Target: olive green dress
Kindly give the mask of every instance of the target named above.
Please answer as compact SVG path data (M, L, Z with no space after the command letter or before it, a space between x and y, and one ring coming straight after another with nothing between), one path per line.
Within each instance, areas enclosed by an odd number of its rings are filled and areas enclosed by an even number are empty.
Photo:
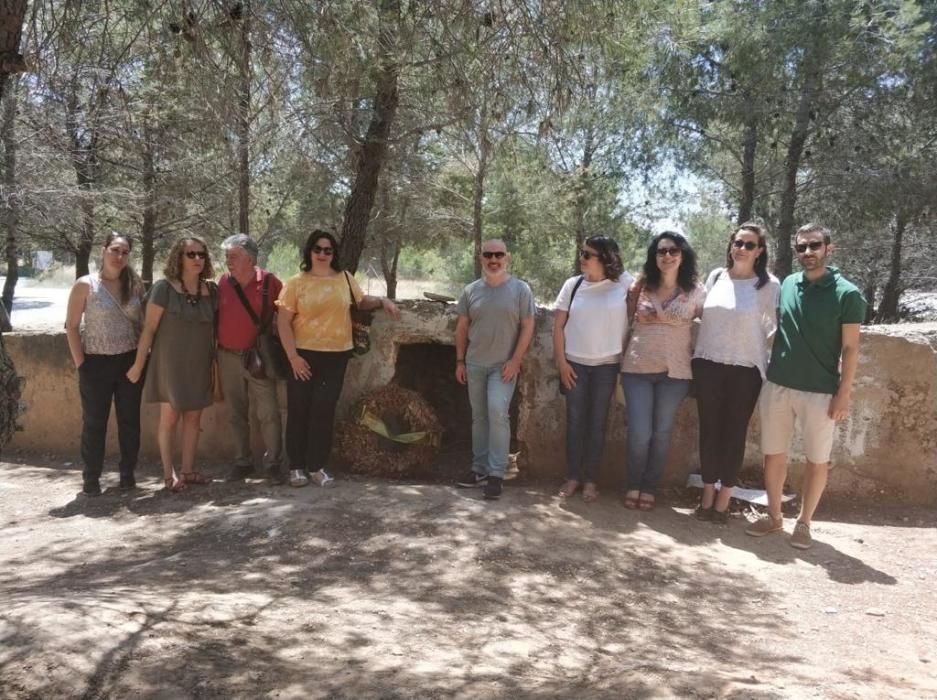
M148 302L164 308L164 312L154 338L146 374L143 401L149 403L167 403L178 412L203 409L212 405L211 366L214 349L214 319L217 303L217 293L200 296L197 304L188 303L184 294L175 290L166 279L155 282L149 293ZM211 288L215 283L209 282Z

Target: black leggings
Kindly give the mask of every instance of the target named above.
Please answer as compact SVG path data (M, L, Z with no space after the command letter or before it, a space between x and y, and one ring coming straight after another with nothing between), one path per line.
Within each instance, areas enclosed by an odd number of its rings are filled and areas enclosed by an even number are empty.
M311 366L312 378L305 381L289 378L287 385L287 404L286 449L291 469L305 469L311 472L324 468L330 456L333 440L335 409L342 390L349 352L332 352L312 351L299 349L298 354Z
M703 483L712 484L719 480L724 487L734 487L737 482L737 475L743 461L748 424L758 399L762 383L761 375L757 368L723 364L695 357L692 361L693 376L699 419L699 452Z

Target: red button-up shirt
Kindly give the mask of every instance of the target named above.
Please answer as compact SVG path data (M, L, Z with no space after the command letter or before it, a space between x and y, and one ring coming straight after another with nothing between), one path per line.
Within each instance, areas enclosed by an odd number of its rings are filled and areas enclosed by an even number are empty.
M221 347L239 351L252 348L256 341L257 329L231 282L231 276L226 272L219 281L218 298L219 307L218 326L218 342ZM246 285L242 286L244 293L258 317L261 313L262 301L262 281L265 276L269 278L268 295L268 315L275 311L275 303L283 286L281 281L274 275L256 267L254 278Z

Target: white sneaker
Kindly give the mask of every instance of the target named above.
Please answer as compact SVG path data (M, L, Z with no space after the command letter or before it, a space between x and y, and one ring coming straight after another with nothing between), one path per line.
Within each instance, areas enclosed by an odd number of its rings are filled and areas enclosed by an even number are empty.
M328 487L333 486L334 478L326 473L324 469L321 469L311 474L311 481L321 487Z
M300 487L305 486L309 483L309 479L306 475L303 470L298 469L290 470L289 481L290 486L295 487Z

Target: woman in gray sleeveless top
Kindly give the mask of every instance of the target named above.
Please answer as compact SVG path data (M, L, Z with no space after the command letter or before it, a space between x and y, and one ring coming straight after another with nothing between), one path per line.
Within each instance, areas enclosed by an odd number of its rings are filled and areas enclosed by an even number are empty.
M77 279L70 293L65 327L71 356L78 371L82 413L81 456L83 463L83 493L93 497L101 494L100 479L103 468L107 427L112 401L115 407L120 451L120 490L130 490L136 486L134 473L140 445L140 418L141 384L129 381L127 374L135 359L142 318L143 286L128 262L133 243L128 236L113 232L105 240L100 271Z

